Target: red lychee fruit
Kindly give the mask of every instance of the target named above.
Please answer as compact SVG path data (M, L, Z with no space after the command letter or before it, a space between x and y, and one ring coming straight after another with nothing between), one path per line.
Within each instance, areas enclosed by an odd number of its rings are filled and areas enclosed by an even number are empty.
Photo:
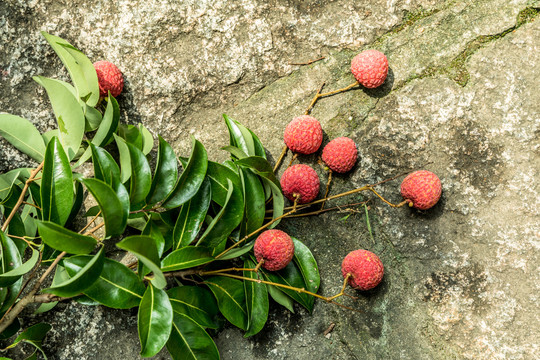
M349 253L344 259L342 263L342 274L345 279L348 273L351 275L348 280L349 285L354 288L360 290L369 290L377 286L382 280L384 272L384 268L382 263L378 256L371 252L366 250L356 250Z
M284 141L288 148L295 153L308 154L312 154L318 150L322 142L323 135L321 126L318 120L311 116L307 115L303 115L295 118L286 126L284 133Z
M322 159L331 170L340 173L345 173L352 169L356 162L357 158L357 149L353 140L346 137L340 137L329 142L324 148L322 154Z
M404 199L408 201L410 206L420 210L426 210L432 207L437 203L441 196L442 188L440 179L432 172L425 170L421 170L409 174L403 181L401 185L401 194Z
M319 178L315 170L309 166L304 164L298 164L292 166L285 170L280 180L280 182L284 196L293 202L294 202L297 197L297 203L300 204L308 203L314 200L318 196L320 184Z
M100 93L100 97L104 97L108 96L108 91L110 91L113 97L117 97L122 92L124 84L123 76L117 66L110 62L106 61L98 61L93 64L95 69L97 73L98 80Z
M294 255L294 244L290 236L286 233L280 230L267 230L260 234L256 240L254 246L255 257L259 263L263 258L264 260L262 267L270 271L275 271L280 270L286 267L292 259Z
M355 56L351 63L351 71L358 82L366 88L376 88L383 84L388 74L388 61L386 57L382 52L375 50L366 50Z

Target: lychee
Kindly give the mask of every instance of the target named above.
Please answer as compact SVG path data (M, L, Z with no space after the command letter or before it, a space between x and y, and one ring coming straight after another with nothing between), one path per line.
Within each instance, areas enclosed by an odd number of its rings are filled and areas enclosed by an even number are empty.
M366 50L355 56L351 63L351 71L358 82L366 88L376 88L383 84L388 74L388 61L386 57L382 52L375 50Z
M323 135L321 126L318 120L311 116L307 115L303 115L295 118L286 126L284 133L284 141L288 148L295 153L308 154L312 154L318 150L322 142Z
M420 210L426 210L432 207L437 203L441 196L442 190L440 179L432 172L425 170L421 170L409 174L403 181L401 185L401 194L404 199L408 201L410 206Z
M383 264L377 255L369 251L360 249L350 252L344 259L342 263L342 274L345 279L349 273L350 275L348 281L349 285L354 288L360 290L369 290L377 286L383 278L384 270Z
M294 202L296 198L298 204L308 203L314 200L318 196L320 184L319 178L315 170L309 166L304 164L298 164L292 166L285 170L280 180L281 185L284 196Z
M93 64L95 69L97 73L98 80L100 93L100 97L104 97L108 96L108 91L110 91L113 97L117 97L122 92L124 84L123 76L117 66L110 62L106 61L98 61Z
M254 249L255 257L259 263L263 258L265 262L261 265L267 270L274 271L280 270L286 267L292 259L294 255L294 244L290 236L286 233L280 230L273 229L265 231L259 235L254 244Z
M339 137L329 142L324 148L322 154L322 159L331 170L340 173L345 173L352 169L356 162L357 158L357 150L356 145L352 139L345 137Z

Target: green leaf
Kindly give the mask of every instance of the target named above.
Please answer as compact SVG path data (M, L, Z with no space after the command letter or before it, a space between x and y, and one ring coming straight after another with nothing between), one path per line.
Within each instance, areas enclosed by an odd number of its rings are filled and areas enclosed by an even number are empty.
M209 161L206 175L210 180L212 188L212 200L223 207L225 205L228 192L228 180L232 181L234 192L234 196L240 200L238 201L243 201L242 184L238 173L235 172L226 166L215 162Z
M38 221L37 225L39 233L43 241L49 246L54 249L72 254L88 254L94 249L98 242L92 237L79 234L54 223L46 221Z
M201 247L187 246L172 252L163 259L161 269L163 272L170 271L175 271L195 267L213 261L213 257L211 255L211 250L207 248Z
M175 225L173 233L173 244L175 250L186 246L192 243L196 238L200 230L211 202L212 192L209 179L205 179L199 190L195 196L182 206Z
M104 262L104 247L102 247L97 254L93 256L91 260L73 276L68 280L59 284L55 285L43 290L44 293L50 293L64 297L72 297L81 293L92 285L99 277L102 271Z
M141 357L151 357L158 353L166 343L171 332L173 314L172 307L166 292L155 287L151 284L149 284L139 306L138 319L138 330L141 347Z
M59 139L65 149L70 160L74 158L78 151L83 137L85 126L85 120L83 112L78 101L66 85L70 85L61 81L38 76L32 78L45 88L47 92L53 108L57 121L60 133Z
M92 194L97 202L101 210L105 225L106 237L114 235L119 235L123 233L127 223L127 217L125 211L124 206L114 190L109 185L102 181L97 179L82 179L81 181Z
M118 127L120 117L120 113L119 106L115 98L109 94L107 105L101 124L97 130L94 136L90 143L98 147L103 146L112 138L114 133ZM76 168L87 160L92 156L92 152L91 147L88 147L84 153L73 167Z
M264 185L268 186L271 190L272 195L272 199L273 219L275 219L283 215L284 205L284 198L282 193L280 187L276 186L273 182L265 178L262 178L263 184ZM277 221L268 227L268 229L272 229L278 225L280 221Z
M205 231L197 243L197 245L207 246L212 248L217 246L227 239L228 235L238 226L242 219L244 209L243 208L243 199L238 195L234 197L232 195L235 190L232 183L228 178L228 191L226 201L224 206L214 218ZM239 189L236 189L237 193L241 193Z
M266 207L264 190L259 178L248 169L241 169L240 173L243 187L245 202L244 221L243 219L241 237L242 237L253 232L261 227L264 221Z
M125 140L115 134L113 134L115 140L118 148L120 160L121 178L121 182L124 183L130 178L131 174L131 162L129 149Z
M225 260L229 260L240 256L248 252L253 248L254 244L255 241L252 241L247 244L241 247L237 247L229 251L218 259L216 259L221 261Z
M204 329L192 319L186 315L175 313L173 318L172 329L169 339L166 344L168 350L174 360L219 360L220 358L218 350L213 340Z
M215 319L219 311L217 305L215 298L212 296L211 292L204 288L193 286L183 286L170 289L167 291L174 313L185 315L197 322L201 326L216 329L219 327Z
M166 285L166 280L161 271L159 266L160 262L159 256L155 241L150 236L131 236L125 238L116 244L118 248L128 251L132 253L150 269L154 274L153 284L158 288L164 288Z
M126 309L138 306L145 291L144 285L139 279L135 273L119 262L106 258L105 257L102 271L98 279L88 288L83 293L92 299L110 308L122 309ZM92 260L92 256L77 256L63 261L70 276L73 276L88 264Z
M42 34L57 54L68 71L70 76L77 91L79 99L80 98L88 97L85 102L90 106L95 106L99 99L99 90L97 74L91 61L79 50L74 47L68 42L61 38L42 31Z
M224 119L228 128L230 136L230 145L237 147L240 149L246 154L251 156L255 155L255 147L252 135L248 129L236 121L223 114Z
M127 143L130 154L132 175L130 179L130 199L132 210L137 210L142 208L145 204L145 200L150 190L152 180L150 167L146 158L142 151L135 147L134 145Z
M221 149L229 152L235 157L239 159L245 158L249 156L243 151L237 147L235 146L230 145L228 146L222 147Z
M153 137L149 130L141 124L139 124L139 130L141 134L142 140L142 149L141 147L142 152L146 155L152 150L153 146Z
M138 127L134 125L128 124L120 124L118 128L118 135L125 140L126 143L133 145L141 151L143 147L143 139L140 131Z
M198 191L204 180L208 164L207 154L203 145L197 140L193 139L193 148L188 163L174 188L163 203L163 207L168 208L168 209L177 207L189 201Z
M262 157L265 159L266 159L266 153L261 141L260 140L254 132L248 129L252 136L254 142L255 152L253 155L257 156Z
M2 247L2 274L0 274L0 287L5 287L13 284L25 274L32 270L39 258L39 252L32 248L32 256L24 263L16 267L14 266L10 266L11 263L16 264L11 260L16 257L20 262L21 256L14 242L5 234L0 229L0 235ZM11 267L11 270L7 270Z
M148 204L152 205L164 200L167 195L173 190L178 174L178 164L176 156L171 146L160 136L158 136L159 142L157 163L153 180L152 181L151 188L146 200Z
M10 144L33 159L39 162L43 160L45 152L45 144L39 132L31 122L21 117L8 114L0 114L0 135L4 137Z
M73 222L78 214L82 206L84 199L84 189L81 183L77 181L74 185L74 199L72 207L66 223L69 224Z
M245 295L244 286L242 281L222 276L216 276L205 280L205 284L209 287L217 300L219 309L226 319L234 325L244 330L247 330L248 318L245 300Z
M110 185L114 184L113 183L113 179L120 179L120 170L117 164L112 157L107 151L100 147L96 146L90 142L89 147L92 153L92 159L94 171L94 178L101 180Z
M18 318L15 318L13 322L0 334L0 340L4 340L9 338L16 334L20 329L20 323ZM0 357L0 360L5 359L7 358L4 358ZM3 313L1 316L3 317Z
M276 186L280 187L280 184L273 171L272 167L269 162L265 159L261 157L257 156L252 156L235 161L235 165L251 169L254 173L260 176L273 182Z
M18 275L16 273L22 265L22 259L16 245L4 232L0 230L1 250L1 266L0 271L2 275L0 275L1 287L6 287L11 285L17 282L22 276L22 274Z
M85 131L87 132L94 131L99 128L100 124L102 123L103 119L101 112L93 107L89 106L81 100L78 102L81 104L85 118Z
M47 334L51 329L51 325L43 323L39 323L28 328L20 334L17 337L11 345L6 348L7 349L12 348L22 341L30 344L36 347L42 354L45 359L47 358L41 347L44 339Z
M64 225L70 214L73 203L74 194L72 174L68 159L61 144L55 136L49 143L46 150L44 164L42 172L41 200L43 220L51 221L60 225Z
M267 288L269 295L279 304L283 306L293 313L294 313L294 303L293 299L280 290L278 287L272 285L268 285Z
M300 271L296 266L294 262L290 262L284 269L277 271L270 271L262 270L264 276L272 282L298 288L307 288ZM279 289L303 306L311 313L313 306L313 301L311 296L306 294L296 292L296 291L284 288Z
M252 336L260 332L266 323L268 316L269 308L269 304L267 286L264 284L251 281L244 281L245 294L246 298L246 303L248 318L248 326L244 337ZM244 271L243 276L247 278L263 280L262 275L252 271ZM244 268L252 269L256 267L257 263L247 258L244 262Z
M317 293L320 285L320 276L317 263L313 255L307 246L297 239L293 237L292 238L294 245L294 253L293 260L296 265L300 271L302 275L304 281L306 285L306 290ZM314 301L313 296L308 298Z

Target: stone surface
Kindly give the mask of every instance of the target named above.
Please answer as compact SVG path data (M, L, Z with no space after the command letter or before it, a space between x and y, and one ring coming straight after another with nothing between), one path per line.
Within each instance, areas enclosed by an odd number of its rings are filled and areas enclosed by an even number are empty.
M273 303L269 322L261 333L247 340L236 328L226 327L214 337L223 359L310 359L314 357L339 359L540 359L538 306L540 229L539 222L540 28L539 1L372 1L363 4L351 1L184 1L127 1L108 2L22 1L8 0L0 3L0 41L5 44L0 52L0 110L23 116L45 131L55 126L46 95L31 79L31 75L60 76L63 80L68 76L38 31L44 29L68 39L94 60L105 59L116 63L126 76L126 91L119 99L124 122L140 123L172 143L179 154L188 152L191 133L205 144L212 159L223 160L227 155L218 149L229 140L220 115L225 112L256 132L274 158L282 150L282 130L293 117L303 113L318 87L326 81L325 91L335 89L355 81L349 71L350 59L361 50L374 47L385 52L390 64L389 78L381 90L356 90L319 100L312 113L321 123L326 134L323 145L336 136L351 136L359 150L359 161L350 175L336 176L331 191L335 193L386 179L407 170L425 168L438 174L444 187L441 202L428 212L390 208L369 194L339 200L343 204L369 198L370 234L363 207L345 219L342 212L285 221L279 227L307 243L320 264L322 295L337 294L341 285L340 263L348 252L361 247L377 253L386 267L382 285L367 293L352 292L359 300L343 299L343 303L360 310L360 314L317 301L312 315L297 307L294 315ZM25 317L28 324L48 320L54 327L44 346L51 359L138 358L136 314L69 303L46 315ZM0 140L0 171L28 165L28 160ZM380 193L394 203L400 202L399 179L380 185ZM301 156L300 161L314 165L324 180L323 170L316 165L316 156ZM322 57L326 58L306 67L288 64ZM325 337L323 333L332 322L336 327ZM164 351L155 358L168 358Z

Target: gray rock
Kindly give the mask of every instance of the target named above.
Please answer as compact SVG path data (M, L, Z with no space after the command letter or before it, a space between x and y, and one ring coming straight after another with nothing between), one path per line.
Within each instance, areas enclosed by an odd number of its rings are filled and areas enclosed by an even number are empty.
M341 302L362 312L352 312L318 300L312 315L297 307L294 315L273 303L268 324L260 334L245 340L240 330L228 326L214 337L223 359L310 359L316 357L338 359L540 359L538 307L539 173L540 75L538 1L374 1L364 4L348 1L185 1L159 1L77 2L8 0L0 4L0 41L5 45L0 53L0 110L27 117L43 132L55 126L46 95L31 79L31 75L68 76L38 31L44 29L70 40L93 60L105 59L115 62L126 75L126 92L119 97L124 122L141 123L173 144L178 153L188 153L191 133L205 144L213 160L224 160L228 154L218 149L229 140L220 114L226 113L255 131L274 158L281 152L283 127L295 116L303 113L320 85L326 81L325 92L353 83L349 70L350 59L361 49L375 47L386 52L392 72L382 89L353 91L319 100L312 113L323 125L326 141L338 136L349 136L357 142L360 158L351 174L335 177L332 194L383 180L405 171L426 167L442 179L444 196L436 207L426 212L390 208L369 194L340 199L337 205L369 199L370 234L362 206L345 219L346 212L335 212L309 218L290 219L279 226L310 246L320 266L322 296L338 293L342 282L340 263L349 251L362 247L378 253L386 267L382 285L367 293L348 291L359 299L342 298ZM25 324L48 320L55 328L44 345L51 359L109 359L138 357L136 313L68 303L43 316L25 316ZM0 171L27 165L29 160L1 141ZM398 179L377 187L383 196L395 203L400 201ZM324 184L326 176L313 155L299 159L315 166ZM307 66L289 65L322 57L326 58ZM323 334L332 322L336 325L328 337ZM168 358L164 351L155 358Z

